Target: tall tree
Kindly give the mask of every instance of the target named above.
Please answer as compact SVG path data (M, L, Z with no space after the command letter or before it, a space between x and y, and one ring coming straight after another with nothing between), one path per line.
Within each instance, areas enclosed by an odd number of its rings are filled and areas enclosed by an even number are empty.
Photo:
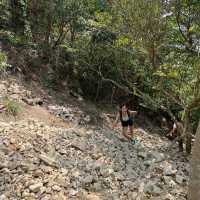
M22 34L24 33L25 25L25 16L24 18L25 12L25 6L24 8L25 3L24 0L10 0L11 14L11 27L13 28L14 32L18 33L22 33Z
M131 38L134 45L140 47L141 50L146 52L146 55L148 55L150 63L155 70L158 66L157 61L157 56L159 49L163 43L165 38L167 25L166 23L166 19L163 15L163 8L161 3L159 0L153 1L152 0L148 1L143 0L139 1L135 0L118 0L113 3L115 8L118 15L121 19L118 20L122 22L121 27L121 33L126 35Z

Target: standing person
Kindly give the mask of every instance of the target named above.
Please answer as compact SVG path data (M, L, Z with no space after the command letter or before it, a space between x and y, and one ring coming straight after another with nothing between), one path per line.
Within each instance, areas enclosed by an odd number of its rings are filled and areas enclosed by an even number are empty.
M179 144L179 151L183 152L183 136L184 128L182 123L175 120L173 126L172 130L168 133L167 137L170 139L174 140L176 137Z
M125 105L127 104L122 104L120 107L120 109L118 113L117 114L116 119L114 123L113 128L117 125L118 120L120 119L122 127L122 133L125 138L130 141L134 144L137 142L135 139L133 141L133 121L134 123L133 117L136 113L137 115L137 111L133 111L129 110L127 106ZM128 134L128 127L130 131L130 134Z

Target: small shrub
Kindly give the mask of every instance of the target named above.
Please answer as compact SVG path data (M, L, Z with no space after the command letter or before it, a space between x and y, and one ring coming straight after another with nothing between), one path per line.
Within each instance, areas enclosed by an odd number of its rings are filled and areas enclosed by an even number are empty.
M7 36L7 38L10 44L14 46L21 45L24 43L23 39L24 41L23 37L21 37L13 33L9 33Z
M17 114L20 112L21 108L20 110L20 105L16 102L12 100L8 99L6 99L4 103L4 104L6 111L6 112L8 115L17 116Z
M2 53L0 49L0 74L3 75L1 74L6 74L7 70L10 66L11 65L7 64L7 57L3 52Z

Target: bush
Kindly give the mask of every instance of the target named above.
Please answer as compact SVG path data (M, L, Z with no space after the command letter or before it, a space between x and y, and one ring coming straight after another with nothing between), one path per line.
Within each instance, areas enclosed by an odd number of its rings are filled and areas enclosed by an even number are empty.
M8 68L11 66L8 64L7 63L7 57L4 53L0 51L0 73L1 75L6 73Z
M21 108L20 110L20 105L16 102L7 98L6 98L4 102L4 105L6 109L6 112L8 115L17 116L17 114L20 112Z

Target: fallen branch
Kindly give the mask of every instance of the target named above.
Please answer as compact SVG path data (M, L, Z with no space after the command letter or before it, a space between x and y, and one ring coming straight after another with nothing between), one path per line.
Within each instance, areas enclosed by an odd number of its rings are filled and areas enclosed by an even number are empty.
M102 77L101 77L103 82L110 82L117 87L130 94L134 93L132 92L131 92L129 88L125 86L121 85L115 81L114 80Z

